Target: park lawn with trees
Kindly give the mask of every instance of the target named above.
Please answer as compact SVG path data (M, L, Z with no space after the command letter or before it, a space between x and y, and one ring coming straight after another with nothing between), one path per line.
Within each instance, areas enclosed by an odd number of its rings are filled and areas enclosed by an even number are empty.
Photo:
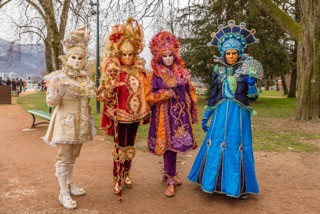
M302 125L308 126L309 122L304 122L293 120L294 111L296 99L294 98L289 99L280 91L263 91L257 101L250 104L257 113L257 116L252 117L253 125L253 135L254 149L262 151L271 151L282 152L286 151L305 152L320 152L320 147L315 144L304 143L309 140L320 141L320 135L307 129L301 130L296 124L303 123ZM18 103L24 110L33 109L48 110L45 101L45 92L36 92L38 93L29 94L18 98ZM207 103L206 97L200 96L198 98L199 111L198 116L198 123L194 125L194 132L198 143L200 146L205 135L201 128L201 123L202 115L204 111L204 107ZM149 125L142 125L139 129L137 137L137 145L138 149L147 149L146 141ZM96 127L100 127L100 122L101 114L94 113ZM92 109L95 109L96 104L95 100L91 100ZM97 133L104 135L103 131L101 130ZM107 139L112 140L109 136ZM30 123L32 119L30 115Z
M142 4L132 0L121 0L117 1L110 1L100 12L105 17L103 22L98 24L107 31L108 21L119 21L128 16L136 17L141 20L147 17L152 18L153 22L147 25L153 28L154 32L158 32L163 29L169 29L180 37L185 40L182 47L186 52L183 56L189 63L188 67L199 77L206 77L207 70L212 70L208 64L212 57L203 50L213 29L219 24L226 24L227 20L233 19L238 23L243 20L250 24L250 28L256 28L263 48L257 46L251 50L252 55L262 62L266 72L265 79L280 76L284 86L285 74L291 74L291 82L288 96L295 96L296 89L299 91L294 112L294 119L302 121L320 119L320 77L319 73L320 63L320 36L318 24L320 20L319 12L320 6L319 1L311 0L256 0L252 1L238 0L232 1L228 0L214 1L205 0L201 1L189 0L187 6L178 7L183 2L178 0L158 1L146 1ZM64 1L50 0L22 0L18 1L8 0L0 0L0 9L5 11L7 6L14 4L21 14L20 20L15 20L11 17L18 35L31 35L45 45L45 52L47 73L57 70L60 66L59 55L63 53L62 46L60 42L65 35L67 29L80 23L84 23L89 26L92 21L92 2L86 1L68 0ZM203 70L205 74L201 75L195 71L197 66ZM279 59L281 63L273 63Z

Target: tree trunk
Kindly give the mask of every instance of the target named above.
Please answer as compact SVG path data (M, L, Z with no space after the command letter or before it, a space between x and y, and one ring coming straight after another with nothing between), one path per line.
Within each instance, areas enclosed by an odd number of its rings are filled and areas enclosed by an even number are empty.
M295 44L293 52L291 57L292 59L292 64L295 66L292 66L290 81L290 85L289 92L287 97L290 98L294 98L296 97L297 85L297 41L295 41Z
M296 96L296 91L297 75L297 69L295 68L293 68L291 72L290 82L290 86L288 94L288 96L286 97L291 98L295 98Z
M288 89L286 84L285 77L284 75L281 75L281 80L284 93L284 95L287 95L288 93Z
M49 43L46 39L44 42L45 46L45 55L46 65L46 69L47 73L51 73L49 72L53 71L52 58L52 53L51 49L50 42Z
M58 28L58 23L56 19L53 19L53 26L55 27L52 28L53 36L52 46L54 59L53 59L55 66L55 70L57 70L61 68L61 62L59 58L58 57L63 54L63 47L61 41L65 36L66 25L68 18L68 14L70 6L71 0L65 0L63 6L63 7L59 21L61 23L60 24ZM53 14L54 16L54 11L52 6L52 12L50 8L50 14Z
M56 34L53 38L53 40L51 44L52 46L53 58L54 70L57 70L61 67L61 63L58 57L61 55L62 50L62 46L60 41L61 41L60 37L61 36Z
M70 8L70 4L71 0L64 0L62 9L60 13L56 12L54 8L54 2L51 0L38 0L38 2L31 0L27 0L28 3L36 9L43 19L45 23L46 29L47 34L44 42L46 48L45 53L47 66L47 72L49 73L55 70L57 70L61 67L61 63L58 57L63 53L63 47L61 41L65 35L66 25L68 18L68 13ZM60 14L60 19L55 16L58 14Z
M268 78L265 83L265 90L269 90L270 89L270 85L269 80Z
M319 26L320 20L320 16L318 15L320 10L320 5L319 0L300 0L301 14L301 27L302 25L301 34L301 40L298 45L298 58L297 62L298 74L298 83L299 95L297 101L294 115L295 119L302 120L318 120L320 115L319 103L320 99L320 84L319 80L320 64L320 30Z
M296 39L294 42L294 49L291 55L291 64L293 65L291 69L290 85L289 92L287 97L290 98L294 98L296 97L297 85L297 45L298 43ZM294 17L296 21L300 23L301 22L301 18L300 13L301 9L299 6L299 0L295 0L294 5L295 3L295 12Z
M270 85L269 84L269 80L267 78L266 81L264 89L267 91L269 91Z

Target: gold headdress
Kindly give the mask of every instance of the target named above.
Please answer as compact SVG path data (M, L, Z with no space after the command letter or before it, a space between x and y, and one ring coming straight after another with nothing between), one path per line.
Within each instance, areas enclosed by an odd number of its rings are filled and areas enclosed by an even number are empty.
M90 39L90 35L89 32L85 26L81 26L75 30L71 31L64 40L61 41L63 45L66 50L67 55L74 54L81 54L85 56L86 54L88 43Z
M132 51L136 54L139 54L142 50L144 46L144 37L143 30L141 26L136 20L132 18L128 18L125 25L121 24L120 24L113 26L112 31L107 38L107 43L105 47L106 55L108 57L119 57L121 54L121 49L124 50L128 50Z
M125 52L123 53L136 53L135 51L135 47L133 45L129 40L125 40L120 46L119 48L119 52L121 53Z

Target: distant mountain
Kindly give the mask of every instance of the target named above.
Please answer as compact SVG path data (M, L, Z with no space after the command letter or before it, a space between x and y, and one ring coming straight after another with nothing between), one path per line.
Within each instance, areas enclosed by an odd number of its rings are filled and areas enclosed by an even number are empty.
M42 73L45 69L45 63L44 46L41 44L19 44L5 40L0 38L0 73L3 72L8 73L13 72L23 77L27 75L34 75Z

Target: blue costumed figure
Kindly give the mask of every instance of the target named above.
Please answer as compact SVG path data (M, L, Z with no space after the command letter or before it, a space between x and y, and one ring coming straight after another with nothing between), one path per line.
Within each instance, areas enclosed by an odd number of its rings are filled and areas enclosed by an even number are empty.
M258 183L256 178L252 144L251 116L255 113L249 105L249 100L256 100L258 97L257 79L262 77L263 71L261 64L250 56L243 53L245 46L259 41L254 37L255 29L249 30L245 28L245 23L236 26L234 20L229 20L227 26L220 25L218 32L212 34L213 38L209 45L217 46L221 54L221 57L215 57L215 61L221 64L215 66L212 75L213 80L212 85L212 91L202 121L202 129L207 133L202 145L189 174L188 179L193 182L200 184L204 192L211 193L215 192L224 194L228 196L244 199L248 198L247 194L258 194L259 190ZM206 125L211 117L211 121L209 126Z

